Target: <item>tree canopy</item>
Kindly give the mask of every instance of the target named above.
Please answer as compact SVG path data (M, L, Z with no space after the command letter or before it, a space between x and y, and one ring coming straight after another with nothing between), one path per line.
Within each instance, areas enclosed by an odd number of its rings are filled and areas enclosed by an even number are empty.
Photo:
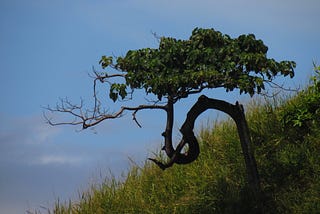
M252 96L255 93L259 93L265 89L265 82L270 82L278 75L293 77L295 64L293 61L282 61L278 62L274 59L267 57L268 47L260 40L256 39L254 34L242 35L237 38L233 38L213 29L207 29L195 28L188 40L180 40L168 37L161 37L159 47L155 49L149 48L128 51L125 57L117 57L115 61L112 57L102 56L100 63L103 69L111 67L122 73L125 78L125 83L113 83L110 88L110 97L114 102L119 98L124 99L132 89L144 89L147 94L152 93L156 95L160 100L164 97L171 97L175 100L186 97L190 94L201 92L204 88L216 88L223 87L227 91L231 91L237 88L242 93L248 93ZM109 78L107 73L101 78Z

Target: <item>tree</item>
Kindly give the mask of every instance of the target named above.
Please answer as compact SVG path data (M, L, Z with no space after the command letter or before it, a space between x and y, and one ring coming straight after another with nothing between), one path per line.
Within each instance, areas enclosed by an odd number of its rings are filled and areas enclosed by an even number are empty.
M174 104L192 94L197 94L206 89L225 88L227 92L237 89L242 93L247 93L252 95L261 93L265 88L265 84L271 84L276 76L294 76L295 61L278 61L267 57L268 47L260 40L256 39L253 34L241 35L237 38L233 38L213 29L205 29L195 28L188 40L180 40L168 37L159 37L159 48L147 48L128 51L124 57L102 56L100 63L103 69L111 69L107 72L94 72L94 109L84 111L82 105L74 105L67 100L61 100L61 104L54 108L47 107L51 112L62 112L72 114L76 119L68 122L55 123L48 118L48 122L52 125L70 124L75 125L82 125L83 129L94 126L105 120L121 117L125 111L132 111L133 118L140 127L136 117L137 112L146 109L160 109L165 111L167 116L166 128L162 135L164 139L164 150L169 159L168 163L163 163L158 160L149 158L163 170L175 164L187 164L195 161L200 152L198 142L193 131L195 121L200 114L208 109L216 109L224 112L231 116L235 122L237 127L245 162L249 185L256 196L260 194L260 185L259 176L252 148L249 131L242 105L237 102L233 104L201 95L188 113L186 119L181 128L182 138L176 148L173 147L172 138L172 133L174 113ZM110 114L102 110L101 103L97 97L96 86L97 82L110 83L109 96L114 102L133 98L134 90L143 89L146 94L154 94L158 99L152 103L145 104L134 107L123 106L117 113ZM182 150L187 143L189 148L183 154Z

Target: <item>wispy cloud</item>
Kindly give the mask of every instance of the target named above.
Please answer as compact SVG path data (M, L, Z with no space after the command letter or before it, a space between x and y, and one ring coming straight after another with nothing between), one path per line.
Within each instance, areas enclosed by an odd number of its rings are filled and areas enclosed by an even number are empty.
M45 123L44 119L41 115L25 116L13 116L9 117L0 113L0 117L3 122L0 125L0 143L21 144L39 144L43 143L48 142L52 139L52 137L59 133L60 128L56 127L51 127ZM7 139L2 139L5 137ZM7 142L2 142L5 140Z
M69 127L54 127L47 125L41 115L21 118L17 117L7 117L0 114L2 125L0 125L0 166L15 164L29 166L80 166L84 164L89 165L96 161L106 161L112 166L116 163L115 159L125 159L134 153L143 154L147 153L143 144L135 145L128 141L123 133L121 124L110 126L104 125L98 129L98 136L89 130L80 133ZM133 135L135 130L127 132ZM123 145L114 142L123 142ZM138 131L143 132L143 130Z
M78 165L82 163L85 159L81 157L64 155L59 155L44 155L37 158L34 162L34 164L45 165L52 165L50 164L59 165L66 165L64 164L71 165Z
M57 164L77 164L85 159L74 155L66 155L61 146L59 148L59 142L57 138L61 132L60 128L48 126L40 115L20 118L10 118L2 115L1 118L3 123L0 127L0 162L3 164L7 163L26 164L38 164L42 165Z

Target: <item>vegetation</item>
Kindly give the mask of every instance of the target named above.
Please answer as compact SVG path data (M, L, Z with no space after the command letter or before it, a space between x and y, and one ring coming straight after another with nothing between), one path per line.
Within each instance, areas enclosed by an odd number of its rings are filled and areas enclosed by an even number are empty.
M244 35L234 38L213 29L194 28L188 40L181 40L169 37L159 37L159 48L145 48L137 50L129 50L124 57L103 56L100 61L102 69L108 69L103 72L95 72L93 100L93 108L88 110L84 109L82 104L75 105L63 99L61 105L54 108L47 107L50 112L67 113L73 117L69 121L56 123L48 118L48 122L52 125L82 125L83 129L94 126L108 119L114 119L123 116L123 111L133 111L133 120L140 126L136 118L136 113L141 110L148 109L160 109L166 111L166 127L162 135L164 139L164 144L162 148L169 160L165 161L154 158L148 158L164 170L176 164L188 164L196 160L200 153L198 141L193 131L195 121L200 114L209 109L216 109L230 115L236 124L239 137L247 175L247 179L251 192L252 198L257 200L257 210L261 209L261 186L256 162L252 148L250 135L243 108L238 102L234 105L225 101L214 99L201 95L198 100L190 109L180 130L182 138L175 148L173 147L172 132L174 120L174 106L180 99L184 99L193 94L198 94L205 89L224 88L227 92L236 89L241 93L247 93L251 95L260 94L265 88L265 84L272 84L274 79L279 76L288 77L293 77L296 64L292 61L277 61L267 56L268 48L262 40L256 39L253 34ZM109 97L112 101L132 99L135 90L141 89L147 94L153 94L154 101L134 107L122 106L118 112L111 114L101 107L101 102L96 91L96 82L108 83Z
M176 166L164 171L147 161L142 168L134 165L121 183L114 178L108 178L101 184L93 185L91 189L81 195L79 201L65 204L57 203L53 211L55 213L174 213L254 213L254 199L250 196L246 180L246 173L238 135L234 122L230 120L214 123L212 127L201 128L198 138L202 153L196 161L188 165ZM319 71L320 66L315 69L317 73L312 79L312 84L304 90L289 98L275 98L263 101L255 100L247 106L247 118L252 138L264 196L264 213L318 213L320 209L320 81ZM163 159L160 152L158 159Z

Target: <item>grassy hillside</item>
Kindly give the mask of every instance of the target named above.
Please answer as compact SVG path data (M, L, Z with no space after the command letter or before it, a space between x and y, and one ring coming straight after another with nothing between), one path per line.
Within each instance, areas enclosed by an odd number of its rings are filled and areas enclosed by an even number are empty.
M70 202L65 204L57 203L55 209L51 212L58 213L177 213L252 213L253 205L246 186L246 178L244 162L237 133L233 121L229 120L213 124L212 127L202 129L198 137L201 144L201 155L194 163L184 166L175 166L165 171L161 170L151 162L146 162L142 169L134 165L123 182L119 182L114 179L108 179L103 183L94 186L88 191L83 193L78 201ZM265 198L265 207L266 213L317 213L320 209L320 86L318 77L314 77L312 85L305 90L290 98L273 99L261 102L256 101L247 106L247 117L255 149L255 153Z

